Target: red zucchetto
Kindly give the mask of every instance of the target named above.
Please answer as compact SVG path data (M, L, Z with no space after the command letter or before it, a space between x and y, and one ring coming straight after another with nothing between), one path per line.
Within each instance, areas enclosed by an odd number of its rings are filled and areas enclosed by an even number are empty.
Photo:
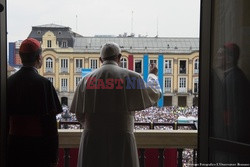
M24 40L21 44L19 51L21 53L33 53L39 50L40 48L40 42L37 40L33 38L28 38Z

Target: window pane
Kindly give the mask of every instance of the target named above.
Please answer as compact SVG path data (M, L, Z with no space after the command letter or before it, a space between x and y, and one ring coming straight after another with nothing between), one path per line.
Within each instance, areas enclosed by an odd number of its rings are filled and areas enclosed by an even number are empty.
M83 60L81 59L76 59L75 64L76 62L75 66L76 70L75 68L76 72L81 72L81 70L83 66Z
M91 69L97 69L97 60L96 59L92 59L91 62Z
M186 60L180 60L179 69L179 73L182 74L186 74Z
M138 73L142 73L142 60L135 60L135 71Z
M182 93L186 92L186 78L179 78L179 92Z
M51 40L48 40L47 43L47 47L49 47L50 49L51 45Z
M45 68L46 71L44 72L53 72L53 62L52 58L47 58L46 61L46 65L45 63L46 70Z
M171 84L171 78L165 78L165 92L171 92L171 86L172 82Z
M172 60L165 60L165 73L171 74L172 72Z
M119 65L119 66L123 68L127 68L127 59L123 58L122 57Z
M199 73L199 59L196 59L194 65L194 72L195 74Z
M68 59L61 59L61 72L68 72Z
M75 80L75 85L77 86L80 81L81 81L82 77L76 77Z
M63 78L62 80L61 78L61 91L68 91L68 79Z
M245 8L245 6L250 6L250 1L237 0L226 1L228 0L221 0L219 1L214 1L213 6L214 11L213 14L212 38L211 63L211 95L210 99L211 103L211 136L231 141L241 142L250 144L250 135L249 131L250 123L249 119L250 117L249 97L250 93L250 86L249 82L250 76L250 69L249 65L250 61L250 54L249 45L250 41L249 34L250 30L249 17L249 8ZM216 156L212 155L214 161L221 162L241 162L241 157L227 155L219 152Z

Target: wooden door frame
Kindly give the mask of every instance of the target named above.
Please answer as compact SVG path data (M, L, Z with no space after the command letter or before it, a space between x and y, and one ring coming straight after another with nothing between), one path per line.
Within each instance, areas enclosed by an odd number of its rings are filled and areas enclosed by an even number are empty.
M1 97L0 108L1 106L0 115L1 121L0 142L0 166L6 166L6 160L7 140L7 131L6 102L6 93L7 69L7 29L6 4L6 0L0 0L0 37L1 35L0 42L0 74L1 86L0 91Z

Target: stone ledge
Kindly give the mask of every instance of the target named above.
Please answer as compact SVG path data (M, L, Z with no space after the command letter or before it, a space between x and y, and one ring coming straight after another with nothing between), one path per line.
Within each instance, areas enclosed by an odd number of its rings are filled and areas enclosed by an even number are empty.
M134 132L136 140L137 146L139 148L190 148L192 149L197 148L197 130L168 130L170 131L162 130L135 130ZM58 130L59 134L59 147L62 148L78 148L79 146L81 136L82 132L82 129L70 130L72 129L60 129Z

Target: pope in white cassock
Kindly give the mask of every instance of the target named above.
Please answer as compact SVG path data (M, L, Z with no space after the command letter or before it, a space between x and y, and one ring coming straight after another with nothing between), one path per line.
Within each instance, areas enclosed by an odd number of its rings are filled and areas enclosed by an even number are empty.
M161 91L157 76L158 69L155 65L151 65L147 83L144 82L140 74L130 70L119 67L121 55L121 48L115 43L107 43L101 48L100 60L103 64L100 68L95 70L84 77L80 82L75 92L71 107L70 112L75 113L78 120L83 126L84 129L82 135L79 149L78 162L78 167L139 167L138 157L136 143L133 131L134 129L134 112L137 110L142 110L155 104L161 96Z

